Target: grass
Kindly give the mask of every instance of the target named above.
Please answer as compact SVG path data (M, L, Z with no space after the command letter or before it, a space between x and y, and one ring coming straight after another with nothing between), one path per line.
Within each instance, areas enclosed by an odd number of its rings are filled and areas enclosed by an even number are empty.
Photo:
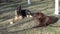
M31 20L31 18L24 18L23 20L20 21L20 20L13 24L11 24L10 26L9 21L8 21L9 19L14 17L14 11L18 4L19 5L20 3L19 2L16 2L16 4L15 3L12 4L12 3L8 3L8 4L0 4L5 6L1 6L1 8L0 8L0 15L1 17L0 17L0 23L2 26L7 27L8 34L12 34L13 33L13 34L60 34L60 23L59 23L60 22L60 19L55 24L52 24L46 27L43 27L43 28L42 27L39 27L39 28L32 28L33 26L35 26L36 24L34 20L31 21L28 21ZM55 16L54 14L54 1L50 0L47 1L47 0L44 0L44 1L40 2L40 0L37 1L37 0L33 0L32 4L30 5L27 4L27 1L24 2L21 2L22 5L22 8L26 8L32 11L31 12L37 12L37 10L41 10L43 13L47 15L54 15ZM59 19L60 17L58 16ZM7 17L9 17L7 18ZM3 19L3 18L5 18ZM30 29L31 28L31 29Z

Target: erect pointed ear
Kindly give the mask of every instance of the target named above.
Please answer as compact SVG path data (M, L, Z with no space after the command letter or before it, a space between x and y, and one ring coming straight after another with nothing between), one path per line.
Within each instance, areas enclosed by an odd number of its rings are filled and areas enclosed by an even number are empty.
M21 5L18 5L17 8L17 10L21 10Z

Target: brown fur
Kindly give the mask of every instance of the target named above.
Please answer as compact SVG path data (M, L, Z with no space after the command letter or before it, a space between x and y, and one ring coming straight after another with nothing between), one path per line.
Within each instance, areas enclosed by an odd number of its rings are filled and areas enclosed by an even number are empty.
M39 24L38 26L46 26L50 24L54 23L59 19L57 17L53 16L47 16L44 14L40 12L36 12L38 13L34 14L33 19L34 17L34 21L35 20L40 23Z

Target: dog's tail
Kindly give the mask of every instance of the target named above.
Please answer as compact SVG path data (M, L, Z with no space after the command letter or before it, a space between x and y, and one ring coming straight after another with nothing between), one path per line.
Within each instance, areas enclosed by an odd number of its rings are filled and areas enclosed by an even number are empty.
M60 18L55 17L54 22L57 22L59 19Z

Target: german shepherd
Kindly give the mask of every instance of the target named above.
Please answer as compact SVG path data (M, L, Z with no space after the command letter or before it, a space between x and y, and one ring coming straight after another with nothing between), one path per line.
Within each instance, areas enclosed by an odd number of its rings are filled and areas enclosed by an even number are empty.
M26 9L21 9L21 5L18 7L17 8L15 11L15 18L12 19L10 23L14 23L15 21L20 20L26 17L28 18L33 16L32 15L32 14L30 10Z

